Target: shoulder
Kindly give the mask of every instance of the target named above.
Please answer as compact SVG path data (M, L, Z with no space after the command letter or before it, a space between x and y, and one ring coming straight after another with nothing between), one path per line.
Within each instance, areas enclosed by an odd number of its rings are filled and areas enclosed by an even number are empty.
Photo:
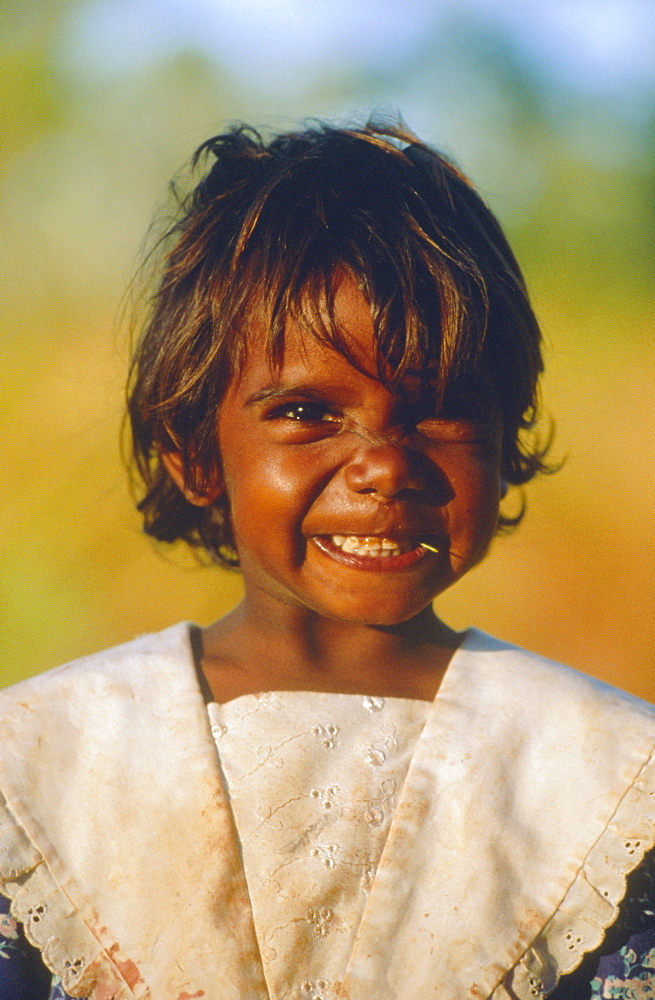
M485 733L482 738L502 762L495 786L506 780L507 792L496 828L498 843L505 847L513 837L514 857L509 862L534 898L530 904L543 922L538 934L530 933L530 945L508 977L512 996L528 1000L538 988L549 995L560 975L566 976L602 944L606 928L616 923L628 879L655 844L655 706L569 667L471 629L461 647L458 676L465 678L448 693L462 699L465 686L478 705L476 724ZM568 994L563 980L561 997L590 995L576 991L577 978ZM645 866L634 877L641 887ZM527 845L518 859L521 843Z
M618 727L637 726L637 731L655 735L655 705L580 671L472 628L466 631L461 654L469 671L488 689L488 696L508 706L531 717L536 722L555 719L576 727L581 723L595 731L607 724Z
M0 691L0 722L13 712L32 712L41 707L51 712L60 710L65 706L74 706L80 697L86 700L104 698L110 695L129 695L146 683L150 673L179 669L180 663L191 666L193 660L190 642L190 625L184 621L157 633L147 634L130 641L69 662Z
M136 728L153 726L152 720L169 714L171 704L183 705L199 697L188 623L182 623L167 629L71 662L6 689L0 693L0 789L4 791L18 784L33 785L38 774L50 772L71 773L78 762L103 748L124 748L136 738Z

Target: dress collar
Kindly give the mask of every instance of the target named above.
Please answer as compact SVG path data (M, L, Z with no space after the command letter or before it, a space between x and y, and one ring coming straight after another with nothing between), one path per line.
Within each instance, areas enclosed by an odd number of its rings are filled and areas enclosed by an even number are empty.
M470 629L447 671L417 747L371 892L343 987L348 1000L403 1000L501 996L511 978L514 995L537 996L535 981L544 986L599 942L623 892L623 878L654 840L652 819L633 837L644 816L655 811L655 779L648 763L655 741L654 709L603 684ZM5 878L18 915L72 995L213 1000L266 1000L267 994L234 827L191 654L188 625L184 624L72 664L4 692L0 786L7 800Z
M581 959L583 953L598 944L617 911L606 893L610 881L616 903L618 861L624 873L635 867L645 848L653 844L655 774L644 770L655 743L654 708L575 671L469 629L444 678L414 756L371 895L346 982L346 995L353 997L387 997L402 1000L433 996L443 1000L490 996L512 969L522 957L531 970L514 976L514 990L523 983L528 997L539 996L534 984L541 978L544 991ZM638 822L643 837L637 851L626 849L596 876L607 880L586 892L589 855L619 815L613 841L621 843ZM586 925L583 935L573 913L554 919L563 903L576 894ZM650 783L650 797L633 791L638 781ZM542 957L559 951L559 970ZM630 788L635 802L627 808L624 801ZM406 959L411 953L422 957L413 964ZM646 803L651 815L650 823L643 817Z

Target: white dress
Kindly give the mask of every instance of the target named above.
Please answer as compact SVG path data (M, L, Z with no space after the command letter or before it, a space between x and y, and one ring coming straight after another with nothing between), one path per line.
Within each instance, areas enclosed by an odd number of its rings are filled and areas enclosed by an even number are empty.
M271 732L265 736L268 709L255 712L248 741L235 730L232 753L218 755L196 673L188 624L86 658L0 692L0 890L12 899L12 911L70 995L101 1000L267 1000L321 997L340 981L339 1000L539 1000L601 942L626 891L626 877L655 843L655 708L590 678L471 629L466 632L432 705L389 702L388 722L362 699L325 700L331 711L308 711L290 728L270 709ZM240 699L222 708L213 725L230 729L230 717L254 702ZM256 784L240 804L242 776L250 773ZM295 779L287 781L278 762L294 760ZM332 880L338 865L352 877ZM332 810L344 822L324 822ZM409 711L401 725L392 715Z
M298 692L281 692L241 697L226 704L207 706L236 825L270 1000L335 1000L343 980L416 742L424 726L430 704L420 701L351 695Z

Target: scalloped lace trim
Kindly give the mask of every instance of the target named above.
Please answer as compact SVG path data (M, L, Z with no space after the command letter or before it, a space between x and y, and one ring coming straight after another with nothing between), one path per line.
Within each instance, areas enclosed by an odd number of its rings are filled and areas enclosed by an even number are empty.
M607 929L614 923L626 891L626 879L655 844L655 759L651 757L622 799L606 829L589 852L563 900L525 954L494 991L492 1000L543 1000L554 990L560 977L573 971L587 954L600 945ZM60 977L67 994L92 1000L128 1000L135 995L111 965L104 950L56 882L45 861L16 821L0 794L0 881L3 893L12 899L11 915L23 924L28 940L41 950L45 965Z
M70 996L87 997L91 1000L127 1000L135 995L111 968L103 948L89 930L62 890L58 886L46 863L9 811L4 799L0 794L0 885L2 892L12 900L11 915L23 925L27 939L41 951L44 963L53 973L61 977L63 987Z
M586 955L601 944L607 930L616 920L620 904L625 895L627 876L636 869L646 853L655 845L655 758L651 757L619 804L610 822L589 853L560 905L531 946L493 994L493 1000L514 996L517 1000L544 1000L555 988L560 977L573 971Z

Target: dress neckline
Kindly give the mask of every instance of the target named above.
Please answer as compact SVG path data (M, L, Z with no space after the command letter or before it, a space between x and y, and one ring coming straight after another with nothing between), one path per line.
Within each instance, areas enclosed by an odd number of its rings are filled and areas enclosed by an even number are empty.
M399 702L422 703L428 706L434 704L448 677L457 671L457 662L465 651L475 648L476 639L485 634L472 627L466 628L460 633L461 641L455 649L444 672L438 689L433 699L412 698L392 695L371 695L366 692L346 692L318 691L303 689L271 689L243 694L219 703L213 696L200 666L201 646L201 629L199 625L189 624L189 639L199 685L206 705L226 706L245 698L259 699L270 696L310 695L323 699L330 697L345 698L362 698L381 699L385 702Z
M388 703L397 704L405 704L413 706L423 705L428 709L434 700L393 696L383 696L371 695L361 692L354 693L342 692L317 691L302 689L274 689L270 690L243 694L224 702L218 702L214 700L207 702L207 708L215 706L221 709L250 701L256 703L273 698L279 698L289 702L296 700L301 702L311 700L320 703L344 701L362 701L364 705L381 706Z

